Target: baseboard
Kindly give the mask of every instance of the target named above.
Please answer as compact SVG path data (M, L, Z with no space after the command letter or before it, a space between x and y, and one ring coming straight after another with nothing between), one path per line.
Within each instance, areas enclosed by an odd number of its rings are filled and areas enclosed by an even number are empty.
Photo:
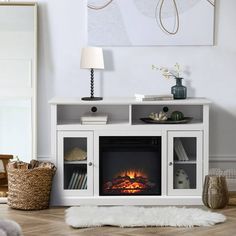
M38 155L37 159L43 161L52 161L52 157L49 155Z
M216 155L212 155L211 157L210 155L209 161L212 162L220 162L224 163L231 162L236 162L236 155L223 155L225 156L221 155L221 156Z
M0 204L6 204L7 202L7 198L5 197L0 197Z

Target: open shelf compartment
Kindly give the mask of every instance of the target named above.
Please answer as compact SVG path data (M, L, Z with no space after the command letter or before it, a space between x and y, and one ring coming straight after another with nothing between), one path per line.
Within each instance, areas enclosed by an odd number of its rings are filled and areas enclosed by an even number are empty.
M203 123L203 106L201 105L132 105L132 124L134 125L138 125L145 124L144 122L139 119L142 118L148 118L150 114L150 113L155 112L153 113L158 113L163 110L164 107L168 107L169 111L168 112L168 117L170 117L172 112L175 111L179 111L183 113L185 118L186 117L190 117L194 118L188 123L190 124Z
M57 125L58 125L81 124L81 117L85 114L91 112L92 107L96 107L97 109L97 113L101 114L105 114L108 115L108 120L107 124L129 124L129 105L76 105L58 105L57 114Z

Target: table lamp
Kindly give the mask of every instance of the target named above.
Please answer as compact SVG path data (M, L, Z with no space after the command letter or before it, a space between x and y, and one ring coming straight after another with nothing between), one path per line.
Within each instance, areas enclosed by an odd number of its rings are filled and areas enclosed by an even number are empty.
M87 47L82 49L81 59L80 68L83 69L90 69L91 73L90 82L90 97L85 97L81 98L82 100L91 101L101 100L104 98L100 97L94 97L94 69L104 69L103 51L102 48L96 47Z

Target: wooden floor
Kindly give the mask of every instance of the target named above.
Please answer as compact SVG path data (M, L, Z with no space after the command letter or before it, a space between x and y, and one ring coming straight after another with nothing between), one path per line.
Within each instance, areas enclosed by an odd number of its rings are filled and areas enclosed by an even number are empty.
M136 228L130 228L104 227L98 228L76 229L71 228L65 224L64 219L64 214L65 208L53 208L48 210L38 211L22 211L10 209L6 204L0 204L0 219L11 219L17 221L21 226L23 228L24 236L42 236L53 235L57 236L64 235L72 236L76 235L95 236L138 236L158 235L163 236L190 236L194 235L199 236L232 236L236 235L236 207L228 207L222 210L217 210L227 216L227 222L210 227L181 228L170 227Z

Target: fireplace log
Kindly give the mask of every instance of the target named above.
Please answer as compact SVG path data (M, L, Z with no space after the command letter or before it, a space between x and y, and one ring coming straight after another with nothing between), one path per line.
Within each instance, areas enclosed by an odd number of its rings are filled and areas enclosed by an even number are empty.
M130 194L139 192L150 190L154 187L155 187L155 183L150 182L147 177L140 176L136 176L133 178L130 177L126 175L124 176L118 176L113 179L112 180L107 182L104 184L104 188L106 192L115 193L119 194L120 193L130 193Z

